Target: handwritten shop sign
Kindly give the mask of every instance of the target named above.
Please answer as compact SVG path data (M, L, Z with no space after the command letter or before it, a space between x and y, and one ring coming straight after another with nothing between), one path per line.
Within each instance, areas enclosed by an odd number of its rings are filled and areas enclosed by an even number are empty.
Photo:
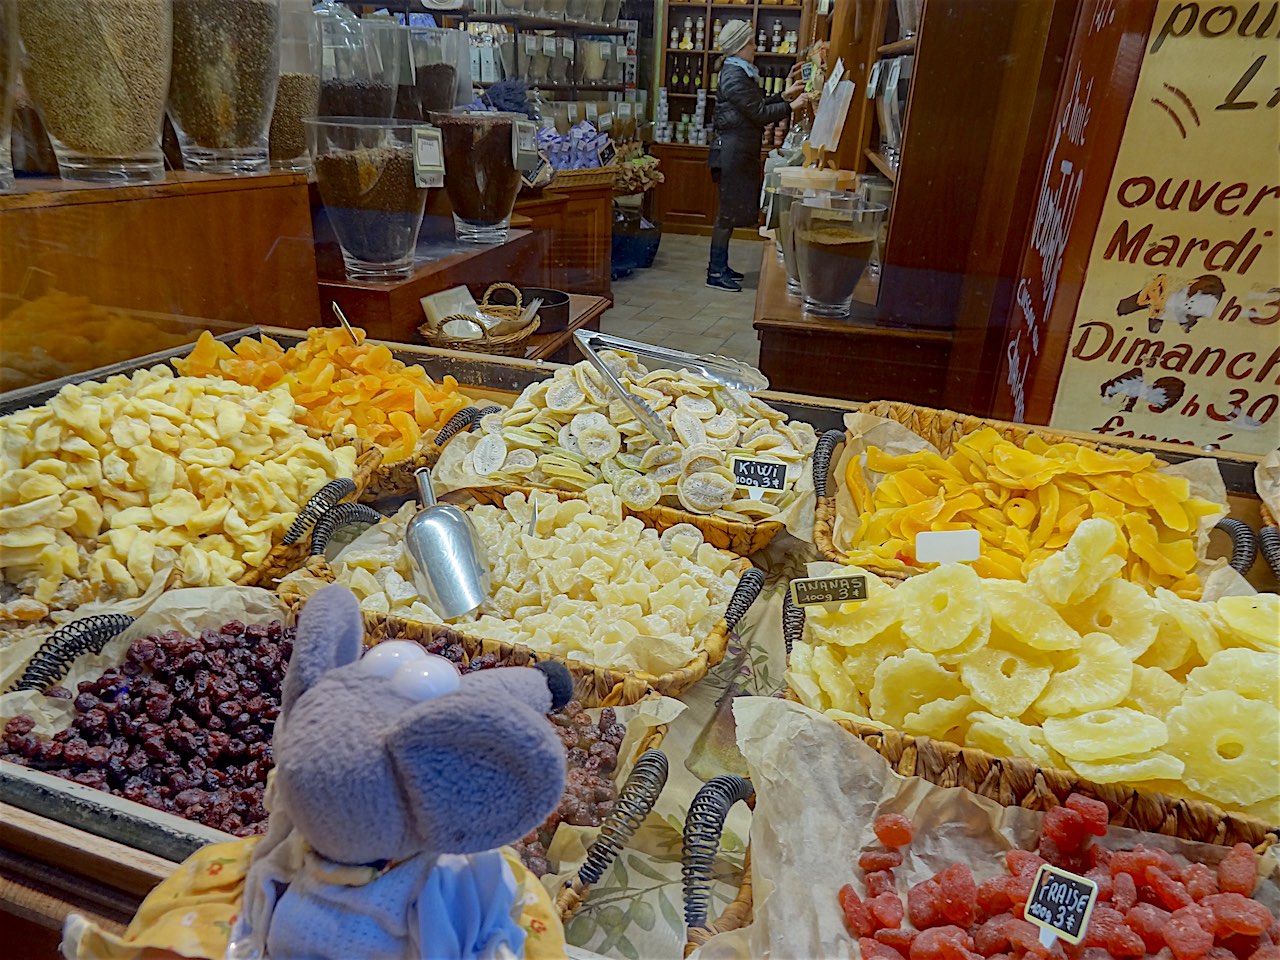
M1052 426L1241 452L1264 453L1280 444L1280 96L1280 3L1249 0L1219 3L1160 0L1095 238L1053 408Z

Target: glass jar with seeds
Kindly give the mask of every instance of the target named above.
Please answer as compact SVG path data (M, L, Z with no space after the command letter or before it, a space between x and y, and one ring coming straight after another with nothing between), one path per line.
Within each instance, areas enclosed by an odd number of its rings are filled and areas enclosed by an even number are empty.
M173 66L168 109L182 149L186 169L214 173L258 173L269 169L268 134L279 78L280 34L280 0L173 0Z
M18 26L26 56L22 81L41 112L63 179L126 183L155 182L165 178L160 141L165 102L169 85L172 38L171 0L96 0L88 5L80 0L17 0Z
M322 65L319 113L325 116L392 118L402 63L407 57L406 41L407 31L394 21L369 19L353 19L336 16L320 16Z
M395 116L399 119L425 121L432 112L451 111L457 101L462 74L459 68L464 59L469 59L469 42L465 33L461 30L420 27L411 27L408 32L409 62L401 74L397 90ZM468 84L465 99L470 100L469 69L466 77Z
M12 189L14 183L10 137L17 83L18 53L17 8L14 0L0 0L0 191Z
M412 275L415 248L428 190L416 185L413 149L413 123L373 118L320 117L305 120L317 183L321 198L342 250L348 278L355 280L390 281Z
M312 14L309 0L281 0L280 77L269 132L269 151L272 168L295 171L306 171L311 168L304 119L317 116L320 96L320 40L318 19Z
M513 157L514 119L525 119L522 115L493 112L434 113L430 120L441 129L446 172L445 187L452 208L456 236L459 241L473 243L502 243L506 241L512 210L520 188L521 176Z

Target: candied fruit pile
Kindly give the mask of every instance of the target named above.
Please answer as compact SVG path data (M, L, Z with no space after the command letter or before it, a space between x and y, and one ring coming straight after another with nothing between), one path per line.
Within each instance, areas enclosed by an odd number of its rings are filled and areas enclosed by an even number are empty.
M856 938L863 957L878 960L1102 960L1151 957L1167 960L1280 960L1280 922L1253 895L1258 879L1258 855L1246 842L1235 845L1215 868L1143 846L1112 852L1089 841L1107 832L1107 807L1098 801L1073 793L1064 806L1053 808L1045 815L1037 851L1009 850L1004 859L1008 873L977 882L967 864L956 863L907 889L905 909L893 870L903 862L902 848L912 840L912 824L900 814L883 814L873 825L881 846L863 851L859 858L863 894L847 883L837 894L847 933ZM1038 869L1045 862L1082 875L1096 882L1100 892L1082 942L1076 946L1059 939L1050 949L1040 944L1039 929L1022 915Z

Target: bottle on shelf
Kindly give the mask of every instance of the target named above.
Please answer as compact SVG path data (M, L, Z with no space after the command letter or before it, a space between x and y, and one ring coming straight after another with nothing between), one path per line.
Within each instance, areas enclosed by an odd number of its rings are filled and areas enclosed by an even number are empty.
M783 33L781 21L774 19L772 26L772 34L770 51L775 53L779 52L783 41Z
M682 78L682 82L683 88L686 93L692 91L691 74L691 56L685 59L684 71Z
M701 16L697 18L695 29L695 49L701 50L705 49L705 19Z
M669 42L669 47L672 49L676 49L679 45L679 32L678 27L673 24L670 31Z
M698 69L694 74L693 78L694 88L694 92L701 90L703 83L702 72Z
M718 89L719 72L712 72L710 79L710 91L714 94Z
M685 17L682 35L680 43L680 49L685 50L689 50L693 49L693 22L691 17Z
M713 29L713 50L720 50L720 36L722 28L722 21L718 18L714 20Z
M758 32L756 44L757 51L767 51L767 38L765 30L762 25Z

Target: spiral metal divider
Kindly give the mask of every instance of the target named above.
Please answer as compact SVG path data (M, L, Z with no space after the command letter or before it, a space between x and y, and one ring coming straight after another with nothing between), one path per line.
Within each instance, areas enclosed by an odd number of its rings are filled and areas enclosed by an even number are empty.
M1263 525L1259 534L1259 543L1261 551L1275 578L1280 579L1280 529L1270 525Z
M806 617L803 608L795 605L789 588L784 594L782 609L782 626L785 649L788 666L794 645L802 638Z
M343 498L356 492L356 484L351 478L338 478L328 482L306 503L283 538L283 544L290 545L297 543L308 530L317 522L321 515L339 503Z
M20 677L5 691L37 690L43 692L63 678L75 660L85 653L100 653L106 643L121 633L135 621L134 617L122 614L108 614L87 617L62 626L53 632L37 650Z
M491 413L500 412L502 408L492 405L482 408L471 406L459 411L440 429L433 441L436 447L441 447L448 443L457 434L469 430L478 425L481 419Z
M689 928L706 927L711 899L712 875L726 816L735 802L748 800L754 793L751 782L741 776L723 775L709 780L693 798L685 824L682 857L685 922Z
M1225 531L1232 539L1232 555L1229 566L1242 575L1246 574L1255 562L1258 552L1258 540L1251 527L1242 521L1230 518L1222 518L1215 524L1215 528Z
M310 546L310 555L314 557L324 555L331 537L338 528L349 523L362 522L375 524L382 520L383 516L371 507L364 504L349 502L339 504L324 512L315 522L312 532Z
M621 850L631 839L652 810L667 781L669 768L667 756L661 750L647 750L639 757L619 794L613 810L601 826L600 834L588 849L585 861L577 873L577 879L584 889L598 882Z
M831 460L836 446L846 438L842 430L829 430L822 434L815 446L813 454L813 478L816 497L823 498L827 496L827 489Z
M724 618L726 625L730 631L734 630L763 590L765 579L764 573L758 568L753 567L742 574L726 607Z

